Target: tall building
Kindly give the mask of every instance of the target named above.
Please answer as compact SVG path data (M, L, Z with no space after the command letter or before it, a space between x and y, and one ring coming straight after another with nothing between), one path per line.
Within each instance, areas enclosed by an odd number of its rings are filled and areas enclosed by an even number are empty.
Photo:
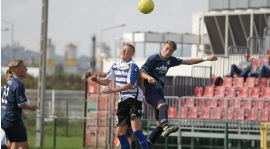
M55 72L55 46L52 44L51 39L48 39L47 44L47 60L46 73L49 75L53 75Z
M71 43L65 46L65 57L64 72L68 74L76 74L77 72L77 47Z

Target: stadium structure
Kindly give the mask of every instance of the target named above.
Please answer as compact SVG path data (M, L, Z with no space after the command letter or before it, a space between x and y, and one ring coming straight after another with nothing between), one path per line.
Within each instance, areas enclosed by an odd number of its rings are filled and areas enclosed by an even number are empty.
M270 78L252 77L246 79L239 77L225 77L230 71L231 64L237 64L244 59L243 54L250 53L253 69L259 67L266 61L265 55L270 53L270 0L209 0L209 11L205 13L193 14L192 33L179 34L171 33L136 32L124 34L121 42L132 42L135 46L139 43L144 44L142 53L146 53L145 45L152 43L161 44L168 40L173 40L179 45L187 44L192 46L192 53L191 57L202 57L211 54L217 54L220 60L213 62L205 62L191 66L178 66L170 69L165 79L165 97L169 107L168 111L170 124L180 126L180 130L166 139L160 137L153 148L160 149L240 149L270 148L269 142L270 138L267 134L270 130L267 124L270 120ZM90 81L90 75L96 72L90 72L87 76L85 98L85 117L89 118L85 124L84 147L112 148L120 148L114 143L115 135L115 123L113 119L117 105L117 95L107 95L100 92L102 87ZM143 127L143 132L147 137L156 125L153 110L149 105L144 104ZM104 72L110 68L112 63L118 58L109 58L103 60L103 68ZM140 68L146 60L146 57L141 58L135 57L134 59ZM223 78L223 84L215 84L216 78ZM101 78L105 77L106 73L97 73ZM142 82L137 82L141 86Z

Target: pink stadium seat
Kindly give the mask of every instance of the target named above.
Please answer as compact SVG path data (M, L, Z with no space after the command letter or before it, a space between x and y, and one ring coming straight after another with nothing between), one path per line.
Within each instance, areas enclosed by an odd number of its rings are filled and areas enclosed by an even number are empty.
M177 112L176 107L169 107L168 110L168 118L171 119L175 119L177 115Z
M201 86L198 87L198 92L197 96L200 97L203 95L203 87Z
M260 66L261 66L266 62L269 60L265 57L261 57L260 60Z
M198 117L198 108L196 107L192 107L194 108L190 108L189 115L188 114L188 119L197 119Z
M185 107L194 107L195 105L195 99L193 98L190 98L186 99L186 102Z
M253 87L251 91L251 93L249 97L252 98L259 98L260 94L260 88L258 87Z
M214 86L205 86L205 88L204 93L202 97L213 97L214 95Z
M223 80L222 86L227 87L231 87L232 85L232 78L230 77L224 77Z
M241 106L245 109L251 109L252 107L252 102L253 104L252 100L244 100L243 102L243 106Z
M226 97L225 99L220 99L219 102L219 107L224 108L226 108L226 104L225 100L227 100L228 104L229 107L230 105L229 101Z
M270 109L266 108L261 110L261 114L258 120L262 122L269 122L270 112L269 114L269 110Z
M197 97L198 95L198 91L199 87L197 86L196 86L193 91L192 96L193 96Z
M254 87L255 85L256 78L254 77L249 77L246 79L246 83L245 87Z
M267 88L263 88L263 92L262 93L261 98L270 98L270 87L265 87Z
M210 114L211 112L209 107L204 107L206 108L202 108L202 111L199 118L201 119L205 119L206 120L210 119Z
M182 119L186 119L187 117L187 107L181 107L181 117Z
M225 97L228 98L235 98L236 96L236 88L231 88L233 87L229 88L228 87L228 91Z
M234 119L234 109L232 108L228 108L228 120L231 121ZM225 117L224 119L226 119Z
M234 80L233 88L234 87L243 87L244 82L244 78L242 77L236 77Z
M267 79L265 78L258 78L258 82L256 86L257 87L266 87L267 83Z
M221 86L217 86L216 88L216 92L214 96L215 97L224 97L225 95L225 87Z
M218 101L217 99L210 99L208 102L208 107L214 108L217 107Z
M241 100L239 99L233 99L232 101L231 99L230 106L232 108L233 108L237 109L241 107Z
M243 108L240 108L236 109L236 117L235 115L234 120L239 121L244 121L245 119L245 109Z
M264 101L260 99L259 100L255 100L254 104L254 108L259 109L263 109L264 107Z
M211 118L209 119L216 120L221 120L222 118L223 111L222 113L223 108L219 107L215 108L213 108L213 114Z
M249 108L247 116L246 121L257 121L258 111L258 109L254 108L250 109Z
M270 47L267 51L267 54L270 55Z
M247 87L244 87L240 88L240 89L239 93L237 97L240 98L247 98L248 96L248 88Z
M197 107L206 107L207 106L207 102L206 99L198 99L197 102Z

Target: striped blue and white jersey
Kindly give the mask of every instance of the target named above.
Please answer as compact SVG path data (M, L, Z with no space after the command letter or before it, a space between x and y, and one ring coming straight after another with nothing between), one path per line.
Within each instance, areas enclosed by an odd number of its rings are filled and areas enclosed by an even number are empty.
M133 85L132 89L128 89L124 91L119 92L119 97L118 102L124 101L125 100L129 98L135 98L137 94L137 100L142 101L143 101L143 93L141 89L137 86L137 78L139 73L139 69L138 67L132 59L131 59L126 62L119 61L119 62L113 64L111 68L107 74L106 79L110 80L114 80L115 78L116 84L119 88L120 87L129 83Z

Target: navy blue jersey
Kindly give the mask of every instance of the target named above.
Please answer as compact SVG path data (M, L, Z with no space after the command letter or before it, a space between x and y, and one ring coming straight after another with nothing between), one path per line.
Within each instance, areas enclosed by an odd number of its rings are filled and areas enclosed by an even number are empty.
M155 54L149 57L145 63L141 68L141 70L152 77L156 80L156 83L154 84L150 84L145 78L144 83L145 89L152 89L157 90L162 96L164 93L164 80L167 72L170 67L172 67L180 65L183 63L183 59L177 58L172 56L167 59L162 59L162 58L159 52L158 54Z
M1 101L1 127L3 128L7 128L15 125L20 123L22 120L22 109L18 106L27 103L27 99L25 95L25 90L24 86L18 78L14 76L14 77L5 84L4 89L3 95Z

